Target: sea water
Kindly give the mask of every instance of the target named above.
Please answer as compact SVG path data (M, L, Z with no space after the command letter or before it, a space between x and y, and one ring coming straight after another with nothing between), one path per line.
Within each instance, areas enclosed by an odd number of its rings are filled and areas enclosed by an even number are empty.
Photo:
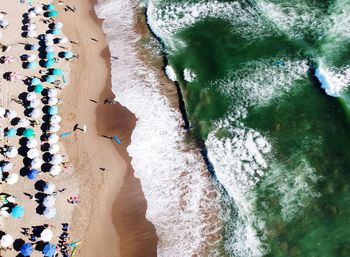
M161 86L155 75L140 63L123 64L112 62L113 77L122 69L126 79L113 78L116 92L121 103L129 108L139 119L132 137L132 143L128 149L133 159L133 167L140 178L148 204L147 217L155 226L159 237L158 256L195 256L276 257L298 256L309 257L333 257L350 256L350 144L349 140L350 28L350 0L253 0L249 1L207 0L146 0L141 3L117 0L99 1L98 16L106 18L104 29L108 35L111 52L128 51L135 56L135 49L129 44L138 37L132 34L132 19L127 12L139 6L145 8L148 25L162 45L167 62L164 71L170 79L179 83L184 98L187 117L190 123L189 131L183 131L180 112L172 109L161 92ZM114 33L116 25L125 29L124 34ZM213 176L205 176L205 164ZM189 145L202 150L202 156L196 149L188 150ZM128 40L125 35L132 35Z

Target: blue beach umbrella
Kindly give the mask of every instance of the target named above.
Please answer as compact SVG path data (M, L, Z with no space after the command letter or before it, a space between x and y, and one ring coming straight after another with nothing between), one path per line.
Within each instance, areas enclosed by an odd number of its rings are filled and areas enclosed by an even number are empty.
M17 129L15 128L7 128L5 132L5 136L8 137L12 137L16 135L17 133Z
M28 62L26 66L27 69L34 69L38 67L38 63L36 62Z
M44 89L42 85L40 84L36 85L34 87L34 92L39 93L41 93L43 90Z
M39 173L40 172L36 169L31 169L28 173L27 175L30 180L33 180L37 178Z
M47 52L46 55L46 59L54 59L55 57L55 52Z
M30 256L30 255L33 251L33 249L32 244L28 243L25 243L20 249L20 251L22 255L28 257L26 256Z
M63 53L64 58L69 59L73 57L74 56L73 52L69 51L67 51Z
M24 215L24 211L25 212L23 207L19 205L17 205L12 209L11 213L12 217L16 218L20 218Z
M35 77L34 76L31 80L31 85L33 85L33 86L41 83L40 79L39 79Z
M46 6L46 9L49 11L53 11L54 10L56 6L54 4L50 4Z
M55 80L55 76L54 75L50 75L48 76L47 76L45 80L47 81L45 82L53 83Z
M58 113L58 107L56 106L50 106L48 110L48 113L51 115L57 115Z
M54 10L47 13L48 18L49 17L57 17L58 16L58 12Z
M52 74L55 75L61 75L62 73L62 69L58 68L56 68L52 70Z
M44 62L44 66L48 68L52 67L55 63L55 61L51 59L48 60Z
M50 243L46 245L45 246L43 250L44 256L47 257L53 257L55 255L56 251L56 245L54 244L50 244Z
M54 29L49 32L54 35L59 35L61 32L61 30L59 29Z
M26 129L25 129L23 133L23 137L30 138L36 137L35 136L35 132L32 128L28 128Z

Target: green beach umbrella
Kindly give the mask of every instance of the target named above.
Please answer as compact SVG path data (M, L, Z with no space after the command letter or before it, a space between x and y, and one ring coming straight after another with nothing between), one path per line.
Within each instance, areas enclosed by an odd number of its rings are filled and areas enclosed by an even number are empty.
M35 62L28 62L26 66L27 69L34 69L38 67L38 64Z
M73 52L69 51L67 51L63 53L64 58L69 59L73 57L74 56Z
M62 74L62 70L58 68L57 68L53 70L52 73L54 75L61 75Z
M61 32L61 30L59 29L53 29L52 31L51 29L51 34L55 35L59 35Z
M47 13L48 18L49 17L57 17L58 16L58 12L54 10Z
M41 81L39 81L41 80L35 77L34 76L31 80L31 85L34 85L32 86L39 84L40 84Z
M44 89L42 85L40 84L36 85L34 87L34 92L39 93L41 93L43 90Z
M55 52L47 52L46 55L46 59L54 59L55 57Z
M53 11L54 10L56 6L54 4L50 4L46 6L46 9L49 11Z
M30 138L36 137L35 136L35 132L32 128L28 128L26 129L25 129L23 133L23 137Z
M51 59L50 59L46 61L45 60L44 66L48 68L51 67L55 64L55 61Z
M50 75L48 76L47 76L45 80L47 81L45 82L53 83L55 80L55 76L54 75Z
M8 137L12 137L16 135L17 133L17 129L15 128L7 128L7 130L5 132L5 136Z

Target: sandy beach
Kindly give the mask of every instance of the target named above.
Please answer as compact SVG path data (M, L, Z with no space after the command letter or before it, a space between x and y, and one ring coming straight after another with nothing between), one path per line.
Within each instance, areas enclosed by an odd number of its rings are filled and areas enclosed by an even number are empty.
M69 47L79 58L69 62L63 61L63 68L69 81L60 96L64 99L64 103L60 105L60 115L62 116L61 133L72 131L76 123L80 128L86 125L87 133L77 130L68 137L60 138L65 158L71 162L72 172L54 178L57 187L68 189L57 196L57 217L50 220L55 236L59 233L61 223L69 223L71 239L82 241L74 256L156 256L156 239L154 227L145 218L146 204L139 181L134 177L126 147L130 142L130 137L135 124L135 118L129 111L118 104L103 103L106 98L113 102L114 96L111 91L109 60L109 54L103 32L93 10L94 1L65 1L63 5L59 5L55 8L60 14L57 19L64 23L63 32L72 42ZM45 223L41 216L37 215L27 196L21 195L24 190L34 194L33 182L20 177L21 186L15 185L10 187L5 185L0 190L18 197L18 202L23 202L23 207L34 210L26 214L25 218L17 222L8 222L8 218L1 223L1 231L11 234L15 238L22 238L27 241L20 231L21 226L39 225ZM11 40L15 41L19 40L25 42L20 36L21 15L29 9L28 4L12 3L8 2L2 7L11 17L9 29L2 35L2 41L6 36L10 38L9 30L18 33L13 33ZM12 82L3 82L11 85L4 85L1 94L9 97L1 102L2 106L16 109L16 105L10 101L10 97L24 89ZM80 204L73 206L66 202L70 195L79 195ZM16 57L24 53L23 46L13 47L10 54ZM20 61L16 61L13 65L13 69L22 70ZM110 138L115 134L122 140L120 145ZM14 256L15 252L11 251L1 252L2 256ZM73 7L76 11L65 11L66 5ZM52 180L48 175L44 174L46 180Z

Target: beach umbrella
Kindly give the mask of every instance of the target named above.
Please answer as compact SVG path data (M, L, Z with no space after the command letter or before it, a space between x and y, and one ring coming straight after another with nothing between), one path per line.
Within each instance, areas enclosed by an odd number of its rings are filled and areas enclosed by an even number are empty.
M48 100L48 105L52 106L57 104L58 102L58 98L56 97L50 97Z
M17 112L14 110L7 110L6 114L6 118L11 119L18 117L17 116Z
M43 160L37 157L38 158L34 158L31 162L31 166L33 169L37 169L41 168L42 164L43 164Z
M39 93L41 93L43 91L44 87L40 84L36 85L34 87L34 92Z
M31 255L33 251L33 247L31 243L25 243L20 249L21 256L22 255L26 257Z
M49 195L45 197L43 201L43 205L46 207L54 207L56 199L53 197L55 196Z
M11 235L7 234L2 236L0 241L0 245L5 248L10 247L11 247L14 241L13 237Z
M0 107L0 117L4 117L6 113L6 109L2 107Z
M31 85L35 86L36 85L40 84L41 82L42 81L38 78L34 77L31 79Z
M43 190L44 188L44 193L47 194L53 194L54 190L55 192L56 187L53 183L47 182L44 187Z
M55 106L50 106L48 110L48 114L53 115L57 115L58 113L58 107L54 105Z
M56 68L52 70L52 74L55 75L61 75L62 73L62 69L58 68Z
M47 13L48 18L49 17L57 17L58 16L58 12L54 10Z
M53 124L55 124L60 123L62 119L61 118L59 115L53 115L50 119L50 123Z
M5 132L5 136L8 137L12 137L16 135L17 133L17 129L15 128L7 128Z
M63 38L59 38L58 41L60 43L64 44L69 42L68 38L66 37L61 37Z
M3 58L3 63L8 64L15 62L14 61L14 60L13 56L7 56Z
M32 23L28 25L27 28L29 31L33 31L38 27L34 24Z
M38 67L38 63L36 62L30 62L26 63L26 68L29 69L36 69Z
M19 72L11 72L10 75L10 80L12 81L17 80L21 78L21 76Z
M34 11L30 11L28 14L29 19L30 18L32 18L36 17L36 13Z
M48 92L48 96L51 97L56 97L58 93L59 92L55 89L50 89Z
M46 5L46 10L51 11L53 11L54 10L56 6L53 4L50 4Z
M13 158L17 156L18 155L18 151L16 147L11 147L13 146L9 147L8 147L5 152L5 153L3 154L9 158Z
M2 20L6 17L5 16L3 13L0 13L0 20Z
M49 153L52 154L57 154L59 152L60 148L58 144L52 144L54 145L50 145L49 149Z
M30 102L30 106L31 108L35 108L39 106L41 103L42 102L38 99L35 99Z
M52 176L56 176L60 174L62 170L61 166L57 165L53 165L50 169L50 173Z
M8 26L9 24L10 23L6 20L0 20L0 27L2 27L3 28Z
M67 51L63 53L64 58L69 59L73 57L74 56L73 52L69 51Z
M49 218L54 218L56 216L56 212L57 212L55 208L51 207L48 207L44 210L43 214L45 217L51 219Z
M62 32L61 31L60 29L54 29L49 32L53 35L58 35Z
M28 31L27 33L27 37L33 38L37 36L37 35L36 31Z
M52 237L53 239L53 234L51 230L47 228L45 229L41 232L40 237L42 241L47 242L51 241Z
M54 165L58 165L62 163L63 159L63 156L59 154L56 154L52 155L50 162L50 163Z
M22 136L28 138L32 138L36 136L35 131L31 128L26 128L23 133Z
M26 97L27 102L28 101L32 101L37 98L37 94L36 94L33 92L29 92Z
M45 45L48 46L53 46L54 45L54 41L52 40L48 40L48 38L45 42Z
M53 41L55 37L53 36L55 35L49 34L45 34L45 40L48 41Z
M10 185L13 185L17 183L19 179L19 176L17 174L13 173L12 173L8 175L6 179L6 183Z
M55 133L59 131L60 129L60 125L58 124L51 124L50 128L49 129L50 132Z
M53 75L48 75L45 80L47 81L45 82L51 83L55 82L55 76Z
M62 29L63 27L63 23L61 22L56 22L54 25L54 29Z
M18 123L17 125L20 127L28 127L30 125L30 121L29 120L25 118L21 118Z
M54 52L55 48L54 50L54 46L46 46L45 49L46 52Z
M32 62L35 60L36 60L37 56L38 55L33 54L29 54L28 56L27 54L27 61Z
M24 214L25 211L23 207L19 205L16 205L13 209L12 207L11 213L12 217L17 218L21 218Z
M28 140L26 143L26 147L30 149L35 148L38 144L37 140L33 138L29 139Z
M38 149L34 148L30 149L27 153L27 157L31 159L33 159L39 157L40 153L40 151Z
M55 57L55 52L47 52L46 55L46 59L54 59Z
M27 46L28 46L30 50L35 51L39 49L41 47L37 44L27 44Z
M37 178L39 174L39 171L36 169L31 169L28 173L27 175L30 180L33 180Z
M35 7L33 11L37 14L42 14L43 12L43 8L40 6L36 6L38 7Z
M37 109L33 109L31 113L30 114L31 117L35 119L41 117L42 113L41 110Z
M46 245L45 246L43 250L43 253L45 257L52 257L56 254L56 250L57 246L54 244L50 244L50 243Z
M59 136L56 134L51 134L48 138L48 143L50 144L54 144L58 142L59 140Z
M44 63L44 66L48 68L52 67L55 63L55 61L51 59L48 59L50 60L46 60Z
M10 162L4 162L1 167L2 172L8 172L13 168L14 164Z

